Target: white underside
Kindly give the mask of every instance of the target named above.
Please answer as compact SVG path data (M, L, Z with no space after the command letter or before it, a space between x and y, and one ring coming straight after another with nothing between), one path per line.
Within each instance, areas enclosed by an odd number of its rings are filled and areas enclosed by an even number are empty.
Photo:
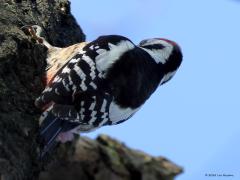
M114 124L118 122L119 121L124 120L130 117L131 116L140 109L140 107L135 109L129 108L122 108L113 101L110 105L109 114L110 119L113 123Z

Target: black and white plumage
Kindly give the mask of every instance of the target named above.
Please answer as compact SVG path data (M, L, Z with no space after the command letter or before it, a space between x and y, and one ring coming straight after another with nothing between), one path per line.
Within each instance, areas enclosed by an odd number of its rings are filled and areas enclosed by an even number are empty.
M163 84L170 80L176 72L180 65L182 60L182 54L178 45L172 41L164 39L155 38L142 41L138 46L125 37L116 35L110 35L106 36L102 36L91 42L85 44L80 48L74 48L74 53L63 60L63 63L58 62L58 58L63 50L47 45L49 49L49 57L56 57L47 59L55 59L55 62L49 62L50 68L59 63L60 66L47 75L48 82L46 87L39 97L37 98L35 103L37 107L45 109L41 117L40 136L41 141L44 145L45 152L56 142L55 139L61 140L61 135L67 132L78 133L92 130L105 125L111 125L120 123L130 118L136 112L137 112L158 86ZM55 56L50 54L54 52Z

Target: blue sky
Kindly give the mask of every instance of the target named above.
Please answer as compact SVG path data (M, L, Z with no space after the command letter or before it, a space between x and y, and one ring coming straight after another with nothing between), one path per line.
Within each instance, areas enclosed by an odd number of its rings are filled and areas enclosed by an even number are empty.
M157 90L138 113L130 120L118 126L105 127L87 135L93 137L100 133L108 134L122 141L132 148L139 149L153 155L166 157L184 168L185 172L176 179L179 180L200 180L209 179L204 173L223 174L235 175L226 179L240 179L240 146L239 142L240 132L240 87L239 83L240 51L240 2L235 0L201 0L197 1L183 0L123 0L119 1L107 0L94 1L72 0L72 12L85 33L89 42L101 35L114 34L124 35L137 44L141 39L156 37L162 37L174 40L183 48L184 61L176 75L171 81ZM223 178L217 177L211 177L217 180Z

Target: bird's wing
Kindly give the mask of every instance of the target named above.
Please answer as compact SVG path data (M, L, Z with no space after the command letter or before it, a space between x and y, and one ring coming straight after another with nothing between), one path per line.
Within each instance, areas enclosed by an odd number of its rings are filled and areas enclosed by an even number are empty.
M40 136L39 138L43 148L43 154L53 147L56 141L55 140L60 132L64 132L70 129L74 128L80 124L92 125L93 127L97 127L106 124L109 119L109 107L112 100L113 102L113 96L109 92L109 88L105 78L106 73L109 67L123 54L134 46L127 38L120 36L113 36L104 36L100 37L94 41L89 43L67 62L64 67L53 72L51 71L53 78L35 102L36 106L43 109L47 109L43 114L40 129Z
M68 61L63 68L59 70L54 73L54 77L50 84L46 87L39 97L36 99L35 103L37 107L42 108L46 107L52 102L56 104L72 104L75 94L80 94L83 92L97 91L100 89L106 88L106 83L104 83L105 75L109 67L123 54L130 49L134 47L134 45L131 41L124 37L113 35L108 36L102 36L95 40L89 43L79 52Z
M50 84L53 79L58 71L64 67L68 62L70 60L77 54L80 53L84 46L86 46L87 42L82 42L63 48L53 47L49 49L48 48L47 64L46 71L45 82L47 85Z
M79 114L80 118L80 123L84 125L85 124L89 125L93 127L100 127L100 126L108 124L109 120L109 109L110 105L113 100L113 96L107 92L97 91L93 92L87 92L88 94L83 93L76 97L76 101L74 102L74 106L77 110Z

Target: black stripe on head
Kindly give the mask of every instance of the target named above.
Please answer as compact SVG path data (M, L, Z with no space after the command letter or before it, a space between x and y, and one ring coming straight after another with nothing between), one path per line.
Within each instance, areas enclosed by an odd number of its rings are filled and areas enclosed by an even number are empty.
M156 50L163 49L166 47L164 45L160 44L154 44L150 45L144 45L140 47L146 48L151 50L155 49Z

